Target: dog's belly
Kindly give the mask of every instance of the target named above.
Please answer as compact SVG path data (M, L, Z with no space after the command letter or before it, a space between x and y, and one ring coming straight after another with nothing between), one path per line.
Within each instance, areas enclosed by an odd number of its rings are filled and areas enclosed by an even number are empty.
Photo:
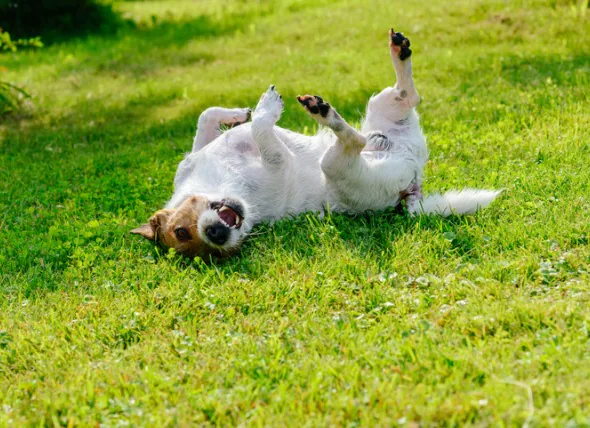
M253 158L260 158L260 153L249 130L249 124L244 124L225 132L213 141L203 148L200 152L213 155L218 155L228 160L246 162Z
M241 198L256 210L256 221L277 219L289 214L295 214L305 211L320 211L326 203L326 193L325 182L320 166L320 159L325 149L325 143L314 137L309 137L276 127L275 131L281 140L293 153L293 157L283 166L273 168L263 165L260 152L250 132L250 124L243 124L226 132L198 152L190 154L179 169L186 178L179 179L178 193L231 194Z
M208 152L220 154L234 161L242 162L247 161L251 158L256 158L260 159L260 153L251 133L251 123L246 123L230 130L226 132L202 149ZM314 137L304 135L285 129L279 127L275 127L275 131L281 140L291 151L297 157L311 157L319 159L327 147L323 142Z

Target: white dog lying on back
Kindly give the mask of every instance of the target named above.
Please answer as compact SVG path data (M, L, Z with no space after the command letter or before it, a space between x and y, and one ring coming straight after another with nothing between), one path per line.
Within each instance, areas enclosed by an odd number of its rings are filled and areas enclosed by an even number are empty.
M191 153L179 164L174 183L175 191L166 208L155 213L148 223L132 231L189 257L225 256L237 251L250 230L257 223L307 211L321 211L328 207L333 211L356 213L368 210L378 210L397 205L404 199L409 214L468 214L485 207L498 195L498 191L468 189L422 198L422 172L428 156L426 143L414 108L421 102L412 78L410 41L400 33L395 33L392 28L389 35L390 51L397 79L397 84L370 98L364 122L360 131L353 128L327 103L317 96L298 96L298 100L312 118L333 132L323 131L314 136L305 136L276 126L285 105L273 85L262 96L252 116L252 123L247 123L251 113L249 109L208 108L199 118L197 132ZM229 131L221 133L220 125L234 126Z

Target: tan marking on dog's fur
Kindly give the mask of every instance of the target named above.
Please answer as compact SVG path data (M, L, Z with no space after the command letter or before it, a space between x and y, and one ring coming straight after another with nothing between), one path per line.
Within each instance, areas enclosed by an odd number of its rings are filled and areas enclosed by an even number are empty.
M202 212L208 209L209 203L206 197L200 196L189 196L177 209L163 209L157 212L150 218L149 223L133 230L131 233L139 234L149 240L156 240L161 245L167 248L174 248L176 252L189 257L193 257L198 256L206 260L210 256L221 256L228 255L218 249L210 247L201 239L198 229L198 224L199 218ZM181 227L185 228L189 232L190 236L189 240L182 241L177 238L175 231Z

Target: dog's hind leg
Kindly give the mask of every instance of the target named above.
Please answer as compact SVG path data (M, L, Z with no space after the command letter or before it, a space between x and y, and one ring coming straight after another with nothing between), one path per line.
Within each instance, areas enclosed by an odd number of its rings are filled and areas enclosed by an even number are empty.
M267 167L274 168L283 168L293 154L277 135L274 128L276 123L279 119L284 107L284 103L281 96L275 90L275 86L271 85L267 91L262 95L252 117L251 134L260 152L262 160Z
M412 75L412 68L410 42L402 33L396 33L392 28L389 33L389 49L397 80L395 86L386 88L378 94L373 96L368 103L366 118L363 127L363 132L367 132L375 130L382 130L382 119L394 122L403 122L409 117L411 112L420 102L420 97L415 87Z
M414 163L404 158L392 157L385 159L377 159L369 160L361 154L367 142L365 137L350 125L327 103L325 103L321 97L307 95L298 97L299 102L303 105L309 115L321 124L332 129L337 138L324 154L321 160L321 167L326 177L328 185L331 191L337 198L337 203L341 209L352 212L358 212L368 209L380 209L394 205L400 200L400 194L417 178L419 167Z
M296 97L300 103L305 109L307 113L321 125L328 127L333 130L338 139L337 144L345 152L352 154L358 155L366 145L366 138L354 128L347 123L334 109L319 96L304 95Z
M366 161L359 155L366 144L366 138L343 119L330 104L326 102L319 96L305 95L296 97L308 114L321 125L328 127L333 131L337 138L335 142L328 149L322 158L321 163L321 167L323 171L329 179L337 180L354 176L361 177L366 169Z
M222 133L221 126L234 127L246 122L251 118L251 110L248 108L240 108L230 109L219 107L211 107L202 112L198 119L197 130L193 143L192 151L196 152L217 138Z

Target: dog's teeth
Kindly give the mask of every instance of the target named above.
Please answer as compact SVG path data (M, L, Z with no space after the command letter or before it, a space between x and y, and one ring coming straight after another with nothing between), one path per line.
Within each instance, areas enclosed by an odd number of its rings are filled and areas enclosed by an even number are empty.
M222 212L229 209L229 207L225 206L224 206L218 210L218 212Z

